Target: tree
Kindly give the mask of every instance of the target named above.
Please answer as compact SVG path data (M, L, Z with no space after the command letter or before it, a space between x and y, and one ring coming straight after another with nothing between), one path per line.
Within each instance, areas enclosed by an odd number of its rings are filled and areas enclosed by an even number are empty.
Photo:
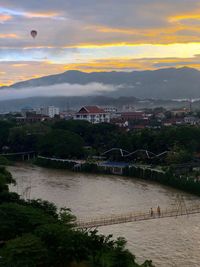
M173 149L168 154L166 159L166 163L169 164L178 164L185 163L191 161L192 157L192 154L186 150L175 145Z
M52 130L51 132L41 139L40 145L39 148L41 154L43 155L52 157L52 156L60 158L74 158L72 157L78 158L82 157L84 152L83 148L84 142L82 138L78 135L74 133L68 131L62 130Z
M88 245L90 243L90 239L87 233L83 233L79 231L70 229L64 224L57 223L53 224L44 225L38 228L34 233L40 238L47 248L49 253L49 263L53 266L69 266L70 263L75 262L79 262L88 260L90 252Z
M41 240L37 236L30 234L25 234L27 235L22 235L22 236L7 242L6 245L1 252L1 255L0 266L5 267L42 267L47 266L46 264L47 260L48 252Z
M41 225L55 222L55 218L47 214L43 211L39 209L29 206L24 206L23 204L11 203L4 203L0 205L0 216L1 220L0 227L0 239L4 240L8 240L22 234L31 232L36 228Z
M12 177L12 175L4 168L6 167L0 166L0 193L4 191L8 191L8 184L12 183L16 183L15 182Z
M2 151L3 146L8 145L8 138L10 129L14 126L14 124L10 122L4 121L0 121L0 151Z
M9 165L9 162L6 157L2 156L0 156L0 165L5 165L3 166Z
M36 150L36 146L38 142L38 136L34 134L32 134L24 127L15 127L10 130L8 141L9 140L10 149L14 152L20 152Z

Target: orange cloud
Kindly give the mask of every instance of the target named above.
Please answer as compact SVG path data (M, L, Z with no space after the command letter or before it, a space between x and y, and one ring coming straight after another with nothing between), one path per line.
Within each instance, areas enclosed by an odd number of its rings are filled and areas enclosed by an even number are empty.
M169 17L169 22L178 22L180 21L193 19L196 20L200 20L200 11L197 12L195 9L194 13L189 13L179 14Z
M20 37L16 34L0 34L0 39L8 38L9 39L16 39Z
M27 46L23 47L23 50L36 49L48 49L61 48L65 48L63 47L53 46L45 45L47 46L43 45L45 46Z
M0 14L0 22L4 22L9 20L13 18L9 15L5 14Z
M18 68L25 67L29 65L21 63L19 64L14 64L11 66Z
M96 40L91 43L82 43L74 45L82 48L93 48L103 46L122 46L126 45L126 46L130 45L131 46L141 44L165 44L182 43L197 42L198 38L198 33L200 36L200 29L197 24L192 26L174 22L169 24L165 26L153 28L148 28L148 27L140 29L136 28L116 28L99 25L86 26L84 29L86 31L93 31L98 34ZM112 41L115 40L115 42Z
M65 71L73 69L76 70L88 72L94 72L92 71L98 72L105 71L122 70L126 71L127 70L135 70L133 69L141 70L145 68L146 69L152 69L149 64L147 64L144 59L142 63L142 60L128 60L110 59L106 59L104 60L96 60L85 63L73 64L69 64L64 67Z
M89 26L84 29L90 29L88 30L92 29L98 32L107 33L114 33L129 34L133 34L139 31L133 29L119 28L114 28L103 26Z
M38 13L28 12L24 14L25 17L30 18L51 18L58 17L59 15L59 14L54 12Z
M64 65L60 64L51 64L51 65L47 62L17 62L13 64L13 62L7 62L1 63L0 61L0 69L4 70L5 74L2 73L1 80L1 86L6 85L10 85L17 82L26 80L34 78L38 78L47 75L64 72ZM12 81L10 78L10 73L12 73ZM1 76L1 71L0 74Z
M174 67L183 67L187 65L188 66L200 69L200 61L198 56L194 58L156 58L128 59L116 59L95 60L88 62L76 64L69 64L64 66L65 71L66 70L71 70L71 69L88 72L114 71L112 70L120 71L143 70L154 70L159 68Z

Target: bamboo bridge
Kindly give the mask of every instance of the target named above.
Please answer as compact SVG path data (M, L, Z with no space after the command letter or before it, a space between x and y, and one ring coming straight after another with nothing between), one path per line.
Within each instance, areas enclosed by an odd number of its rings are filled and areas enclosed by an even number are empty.
M188 216L194 214L199 214L200 212L200 204L194 205L192 205L188 207L185 206L185 204L180 204L179 206L163 210L162 209L159 213L158 211L138 212L136 213L132 212L119 215L113 215L109 216L92 218L83 220L78 220L75 222L77 228L95 228L103 226L107 226L111 225L120 224L131 222L136 222L149 220L165 218L172 217L176 218L179 216Z

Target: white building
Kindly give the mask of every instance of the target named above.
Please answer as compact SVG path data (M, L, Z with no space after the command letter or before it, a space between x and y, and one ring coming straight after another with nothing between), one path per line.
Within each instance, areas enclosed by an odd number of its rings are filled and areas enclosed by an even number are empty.
M105 106L102 108L106 111L104 112L112 113L116 113L117 112L117 108L112 106Z
M53 118L56 116L54 115L59 115L59 108L52 106L47 106L49 107L45 107L41 108L41 114L48 116L51 118Z
M105 122L109 123L110 121L110 114L105 111L105 110L100 108L96 106L84 106L74 115L74 119L77 120L85 120L95 124L97 123L101 123Z
M184 116L184 121L186 124L195 125L200 123L200 122L199 118L192 116L186 116L185 118Z
M130 105L123 105L122 110L124 112L132 112L136 111L134 106Z

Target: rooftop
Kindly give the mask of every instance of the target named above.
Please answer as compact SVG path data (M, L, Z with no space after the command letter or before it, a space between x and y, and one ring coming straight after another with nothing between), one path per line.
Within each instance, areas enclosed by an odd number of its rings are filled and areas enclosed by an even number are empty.
M78 113L106 113L104 109L100 108L97 106L85 106L81 108Z
M105 162L101 162L99 165L103 167L103 166L106 167L117 167L124 168L129 166L131 164L124 162L112 162L109 161Z

